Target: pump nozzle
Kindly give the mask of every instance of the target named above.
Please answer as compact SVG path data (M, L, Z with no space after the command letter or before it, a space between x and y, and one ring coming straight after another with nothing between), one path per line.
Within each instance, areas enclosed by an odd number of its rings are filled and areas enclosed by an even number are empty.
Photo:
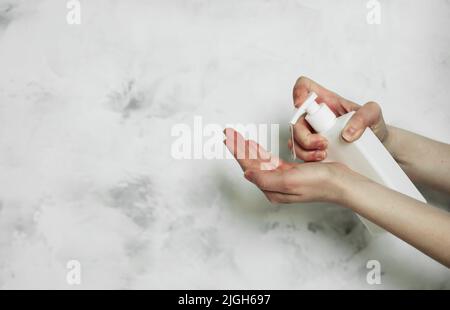
M320 105L315 101L318 97L316 93L311 92L308 97L302 105L302 106L297 109L296 112L290 122L290 126L294 126L300 117L305 113L307 113L305 119L317 133L324 132L333 126L335 122L336 116L325 103L321 103Z
M308 97L304 102L301 107L297 108L295 113L290 122L291 125L295 125L298 120L304 113L313 114L320 108L318 104L316 102L317 97L318 97L316 93L312 92L311 92Z

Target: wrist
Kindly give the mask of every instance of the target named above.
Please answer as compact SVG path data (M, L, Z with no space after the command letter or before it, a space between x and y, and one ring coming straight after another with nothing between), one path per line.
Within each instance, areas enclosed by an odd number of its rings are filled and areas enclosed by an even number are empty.
M332 179L334 189L333 202L345 207L352 209L356 208L356 204L361 200L358 196L365 184L374 182L361 174L355 172L343 164L339 172L339 176Z
M403 168L407 163L407 161L404 150L401 143L402 139L398 137L401 133L398 128L391 126L387 126L387 133L386 137L382 142L385 147L399 165Z

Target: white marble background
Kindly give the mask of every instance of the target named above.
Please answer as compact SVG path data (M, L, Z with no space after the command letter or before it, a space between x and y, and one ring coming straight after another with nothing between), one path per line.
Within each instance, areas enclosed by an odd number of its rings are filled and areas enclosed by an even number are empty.
M388 122L449 143L450 49L450 1L397 0L381 2L381 25L367 25L366 0L326 1L274 0L188 1L98 0L82 1L82 25L69 26L66 22L66 0L0 0L0 288L19 288L268 288L276 289L319 288L450 288L450 273L447 269L390 235L371 239L353 214L337 206L314 204L283 206L270 206L255 188L244 180L238 166L231 160L173 160L170 154L170 130L175 123L193 124L193 115L201 115L207 123L286 123L292 113L291 90L297 76L307 75L345 96L361 103L373 99L381 103ZM372 287L366 283L366 262L370 259L379 259L383 270L382 285ZM82 285L70 287L66 282L66 262L72 259L80 261L82 268ZM449 206L449 199L442 198L439 204ZM282 138L286 140L287 130L282 127Z

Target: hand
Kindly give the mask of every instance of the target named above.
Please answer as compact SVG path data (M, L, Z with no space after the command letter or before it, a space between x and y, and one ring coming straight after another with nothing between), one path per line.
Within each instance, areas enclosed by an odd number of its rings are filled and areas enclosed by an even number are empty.
M388 131L383 118L380 106L374 102L369 102L362 106L343 98L306 77L300 77L296 82L293 91L294 106L299 107L304 102L311 91L315 92L318 96L317 102L321 103L325 102L338 117L352 111L356 111L342 132L342 137L348 142L352 142L360 138L366 128L370 127L382 143L386 139ZM327 139L322 136L314 132L306 121L303 115L294 126L294 144L296 156L305 161L319 161L326 158ZM287 146L292 150L293 144L290 138Z
M230 128L226 128L225 133L227 138L224 142L230 151L235 157L244 172L245 178L256 185L265 195L270 202L275 203L289 203L319 201L323 201L339 203L343 204L344 199L348 182L355 179L358 181L365 178L349 169L345 165L337 163L290 163L273 156L258 144L251 140L246 140L236 131Z

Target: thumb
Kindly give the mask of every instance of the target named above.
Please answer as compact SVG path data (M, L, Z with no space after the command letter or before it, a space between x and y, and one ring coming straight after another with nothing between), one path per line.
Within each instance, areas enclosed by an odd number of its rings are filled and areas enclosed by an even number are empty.
M381 117L381 108L377 103L373 102L368 102L356 111L355 113L348 122L342 132L342 137L348 142L353 142L360 138L366 128L376 125L380 121Z

